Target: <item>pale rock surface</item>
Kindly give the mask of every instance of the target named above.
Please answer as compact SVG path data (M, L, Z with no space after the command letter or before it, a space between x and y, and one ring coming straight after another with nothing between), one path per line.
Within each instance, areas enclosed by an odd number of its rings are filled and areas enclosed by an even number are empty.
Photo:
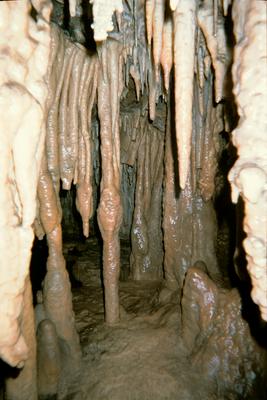
M0 183L1 187L0 196L0 252L1 256L0 267L0 357L13 366L22 366L28 355L28 350L21 332L21 317L26 278L28 274L33 236L32 224L34 220L36 207L36 194L37 182L44 140L44 116L47 91L43 79L46 72L49 57L50 35L49 21L51 9L50 2L34 1L38 21L37 25L30 16L31 3L27 1L20 2L0 2L0 107L2 111L0 123Z
M238 196L241 195L245 204L244 230L247 235L244 244L247 260L247 266L252 282L252 299L260 308L262 318L267 321L267 255L266 251L267 245L267 112L266 108L267 100L267 77L266 73L267 57L267 39L266 22L267 14L266 3L262 1L242 1L236 0L233 4L233 11L234 31L237 43L234 53L233 75L234 89L239 117L239 123L232 135L233 142L238 152L238 159L230 172L229 177L232 187L232 200L237 203Z

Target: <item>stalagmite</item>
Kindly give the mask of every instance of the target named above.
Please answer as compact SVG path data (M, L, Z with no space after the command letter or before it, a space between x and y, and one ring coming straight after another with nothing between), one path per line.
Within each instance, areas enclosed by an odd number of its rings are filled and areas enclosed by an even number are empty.
M243 243L246 254L248 271L250 275L253 289L251 295L254 302L259 306L262 318L267 322L267 275L266 270L267 260L266 256L267 240L267 199L266 195L267 181L267 138L266 134L267 128L267 115L266 111L267 97L267 75L262 71L266 71L267 53L267 37L266 33L267 11L265 2L255 0L244 3L236 0L233 5L233 11L234 31L237 43L234 53L234 62L232 70L235 95L240 119L237 127L232 134L233 144L237 147L238 159L229 174L232 190L232 200L237 203L238 195L242 196L245 205L244 230L247 236Z
M16 377L11 377L6 380L6 400L37 400L37 381L36 348L35 328L34 319L34 315L32 303L32 288L29 275L25 282L25 289L23 299L23 305L21 329L22 334L29 349L29 354L24 366Z
M0 130L1 139L0 144L1 151L0 164L0 251L1 255L0 276L1 285L0 290L0 356L8 363L13 366L23 367L25 361L29 356L29 368L32 368L34 341L32 349L28 349L23 334L22 324L28 325L28 321L24 321L23 305L25 300L29 306L29 314L32 308L29 298L24 299L24 295L30 296L30 289L26 293L33 236L32 225L34 221L36 206L36 189L44 141L44 117L47 89L44 83L44 78L47 69L50 49L50 30L49 23L51 8L50 2L42 1L34 1L37 24L30 16L31 2L0 2L0 108L5 111L1 113Z
M58 388L60 376L61 366L60 345L55 326L50 320L44 318L40 323L38 327L37 336L37 358L38 362L37 366L38 376L38 393L40 397L49 397L56 396L58 392Z
M97 213L99 227L103 238L103 271L105 291L105 316L107 324L113 324L119 321L119 292L118 284L120 269L120 253L119 230L122 220L122 208L120 196L120 149L119 126L119 101L122 88L121 81L122 77L121 66L122 57L121 52L121 45L117 42L112 40L104 43L100 49L101 66L98 84L98 111L100 122L101 155L102 163L102 176L100 188L100 201Z
M46 234L49 252L47 263L47 273L44 281L43 296L43 300L46 317L54 324L61 344L62 368L59 392L62 397L62 391L66 390L67 385L74 384L80 372L81 353L79 343L79 338L75 328L74 315L72 309L72 301L70 284L68 274L65 267L65 261L62 252L62 241L61 216L56 196L51 177L48 170L46 155L44 152L38 187L38 196L40 204L40 219ZM63 307L64 313L61 312Z
M131 232L132 250L130 260L130 265L131 275L134 280L156 280L162 278L161 269L163 256L161 226L161 202L163 171L163 155L164 133L153 127L147 120L146 114L144 124L141 118L139 127L141 138L137 151L136 176L135 204Z
M175 122L179 164L179 185L184 190L190 165L191 142L192 130L192 115L193 93L194 64L195 44L196 16L196 10L197 2L194 0L180 0L180 1L174 13L174 54L175 76Z

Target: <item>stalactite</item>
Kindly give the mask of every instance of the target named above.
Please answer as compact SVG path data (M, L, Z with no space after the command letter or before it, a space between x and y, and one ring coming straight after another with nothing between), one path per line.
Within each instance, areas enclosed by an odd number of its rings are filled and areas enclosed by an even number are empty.
M69 12L71 17L75 17L76 13L76 0L69 0Z
M51 27L51 32L52 52L50 60L51 67L47 75L48 76L47 81L49 90L49 94L47 104L48 109L46 141L48 167L52 177L54 186L57 193L59 192L59 181L60 177L59 166L58 131L58 121L59 101L66 70L71 53L69 52L65 53L64 38L59 28L52 24Z
M91 178L92 173L91 152L91 116L92 108L94 103L97 85L97 77L98 73L96 60L94 57L90 62L88 66L85 70L87 77L84 83L84 87L81 94L80 101L80 115L81 125L79 143L78 177L76 199L76 206L82 217L83 225L83 233L87 238L89 235L89 220L92 215L93 211L92 186ZM90 99L87 105L88 97L88 90L90 93Z
M198 22L201 29L206 40L207 45L212 59L212 63L215 71L215 99L217 103L223 98L224 94L224 80L229 64L230 59L229 52L227 45L227 39L224 24L224 20L221 9L215 8L218 12L217 19L217 23L215 20L214 9L213 4L213 0L205 0L202 6L198 12ZM216 35L214 35L214 27L216 24Z
M233 0L222 0L222 4L224 16L227 16L229 7L231 5L232 1Z
M194 69L195 40L196 20L196 8L197 4L195 0L180 0L180 1L174 13L174 54L175 76L175 110L176 132L179 166L179 185L184 190L189 170L191 146L192 126L193 85Z
M172 11L175 11L178 5L180 0L170 0L170 7Z
M161 65L163 69L164 75L164 82L165 90L168 92L170 76L171 68L172 70L173 60L173 22L171 18L172 17L168 17L166 21L164 23L163 30L162 43L161 60L160 58Z
M107 36L107 32L112 31L114 27L112 20L112 16L114 12L121 13L123 12L122 0L109 0L108 2L104 0L90 0L93 5L93 12L94 22L92 25L94 32L94 38L97 43L101 41L106 40Z
M70 159L69 154L72 150L71 148L68 148L69 143L68 142L69 132L68 134L69 126L68 101L68 94L70 83L71 75L75 54L78 53L78 49L71 45L71 54L69 62L66 71L64 79L64 83L62 89L59 107L59 130L58 141L59 155L60 171L60 175L62 182L63 189L70 189L73 176L71 166L69 163Z
M103 44L100 50L101 66L98 87L98 112L100 120L100 128L102 171L100 202L98 209L98 222L103 240L103 271L105 291L105 317L107 323L113 324L119 321L119 301L118 284L120 269L120 253L119 230L122 220L122 209L120 195L120 152L119 129L119 101L122 88L121 84L122 80L122 69L121 44L112 40Z
M253 289L251 295L254 302L259 306L262 318L267 321L267 278L266 269L267 261L266 257L267 239L267 205L266 196L267 166L266 148L267 144L266 137L266 130L267 122L266 113L267 93L266 88L267 84L266 73L261 72L266 68L267 49L266 36L266 3L254 0L242 3L237 1L233 2L233 13L234 29L237 45L234 51L234 63L232 68L234 88L240 119L237 127L232 134L233 144L237 147L238 159L229 174L232 190L232 200L237 203L238 195L242 196L245 206L245 215L243 225L247 236L243 243L246 254L248 271L250 275ZM250 78L257 76L256 80Z
M63 189L69 190L73 182L77 187L76 206L82 217L84 234L87 238L89 234L89 220L93 212L92 199L92 186L91 182L92 168L90 139L91 135L91 114L95 99L98 72L95 64L96 58L87 54L83 46L72 43L58 27L52 26L53 55L48 79L50 97L48 103L47 134L46 139L48 167L52 177L55 190L57 195L58 207L60 209L59 195L60 179L62 180ZM58 48L59 56L55 57ZM55 95L51 96L54 90Z
M206 105L207 111L204 126L204 135L202 143L202 147L199 149L201 156L201 161L199 179L199 185L200 191L202 198L206 201L210 199L214 193L215 187L215 175L217 171L217 162L219 150L219 133L223 131L222 107L220 104L216 106L213 105L213 89L211 83L208 86L208 99Z
M74 180L75 172L75 168L77 167L78 147L78 132L79 126L78 121L79 99L79 86L83 64L85 59L85 53L78 50L74 58L72 71L70 79L69 87L68 100L68 114L69 122L68 120L67 141L68 165L68 185L65 189L70 189L70 185L69 182L74 181L74 184L76 183Z
M153 57L155 72L156 81L158 82L159 80L159 76L160 72L159 68L162 49L162 41L164 21L165 6L165 0L155 0L155 4L154 8L152 28L153 28Z
M153 23L153 17L155 4L155 0L147 0L146 3L146 24L147 40L150 47L151 44L152 37Z
M30 315L32 308L29 298L25 299L28 305L29 321L25 320L26 316L23 310L24 295L29 292L26 286L29 268L33 238L33 231L32 227L36 206L36 195L37 181L44 141L44 116L47 91L44 79L47 70L50 47L50 30L49 23L51 8L50 2L35 1L36 23L30 16L31 2L1 2L0 47L1 56L0 65L0 102L1 110L6 110L1 114L0 127L1 140L0 179L1 188L0 201L0 251L1 255L0 278L1 283L0 296L1 325L0 330L0 356L8 363L13 366L22 367L26 358L30 369L32 365L34 342L31 350L27 348L22 327L30 323Z

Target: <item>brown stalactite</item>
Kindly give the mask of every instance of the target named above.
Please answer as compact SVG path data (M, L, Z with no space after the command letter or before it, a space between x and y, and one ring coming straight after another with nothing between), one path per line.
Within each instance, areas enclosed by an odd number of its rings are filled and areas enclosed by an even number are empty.
M203 33L212 59L212 63L215 71L215 101L218 103L224 96L224 80L229 63L229 53L224 25L224 20L221 8L216 7L216 14L214 11L214 4L215 0L205 0L200 8L198 12L198 23ZM216 26L216 35L214 30Z
M100 120L100 130L102 169L102 175L100 191L100 201L97 213L98 222L103 240L103 271L105 291L105 316L107 324L113 324L119 321L119 289L118 284L120 269L120 253L119 230L122 220L122 208L120 196L120 150L119 127L119 107L121 83L120 81L121 75L121 45L114 41L108 41L100 48L101 65L98 84L98 112Z
M73 66L69 84L68 103L69 128L67 142L67 148L69 160L68 161L69 179L71 183L74 177L74 173L77 162L78 152L78 116L79 90L79 86L81 75L83 63L84 63L85 55L82 51L77 51L73 62Z
M83 223L83 233L87 238L89 235L89 220L93 213L92 194L92 185L91 181L92 177L91 148L91 115L96 93L97 83L97 75L98 75L96 59L89 61L89 57L87 61L89 67L84 70L87 74L84 84L80 99L80 117L81 125L79 133L79 148L78 171L78 176L76 200L76 206L81 215ZM91 94L87 106L88 92Z
M58 131L58 121L59 101L64 80L65 73L68 63L70 55L70 52L65 52L64 38L59 29L55 25L51 25L51 38L55 54L50 61L53 65L48 73L48 85L49 91L48 108L47 125L46 142L48 167L52 177L54 186L57 193L59 192L59 181L60 177L59 164Z
M215 175L217 171L217 161L219 150L219 133L223 130L222 113L222 109L221 105L214 106L213 101L213 89L211 84L208 84L208 99L206 105L207 112L204 124L204 132L202 144L201 148L197 150L200 154L201 159L199 179L198 183L200 191L202 198L206 201L210 199L214 193L215 187Z
M68 142L69 132L68 133L69 125L68 102L68 95L73 64L76 54L80 51L73 46L70 49L71 55L67 67L64 79L64 82L61 95L59 109L59 131L58 140L60 171L60 175L62 182L63 189L70 189L72 178L73 178L71 166L69 164L70 159L69 155L69 151L73 150L68 148L69 144Z

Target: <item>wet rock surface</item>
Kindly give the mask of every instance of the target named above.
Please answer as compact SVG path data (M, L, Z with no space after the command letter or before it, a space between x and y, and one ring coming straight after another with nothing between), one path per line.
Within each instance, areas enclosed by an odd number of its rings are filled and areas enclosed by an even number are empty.
M251 336L249 325L242 317L242 305L240 296L236 289L228 290L219 288L207 275L204 268L199 268L200 262L189 269L182 292L169 290L161 281L120 281L120 322L112 327L108 326L104 321L104 309L102 284L98 277L101 277L99 245L96 239L90 239L75 247L69 243L65 248L67 259L75 254L76 261L72 269L73 274L81 284L73 288L73 300L76 317L76 324L80 337L83 353L83 374L80 385L80 392L67 398L98 400L217 400L235 400L244 399L263 400L267 397L263 387L266 353ZM122 269L127 270L127 263L129 259L129 250L125 244L122 248ZM184 324L183 311L187 316L187 325Z

